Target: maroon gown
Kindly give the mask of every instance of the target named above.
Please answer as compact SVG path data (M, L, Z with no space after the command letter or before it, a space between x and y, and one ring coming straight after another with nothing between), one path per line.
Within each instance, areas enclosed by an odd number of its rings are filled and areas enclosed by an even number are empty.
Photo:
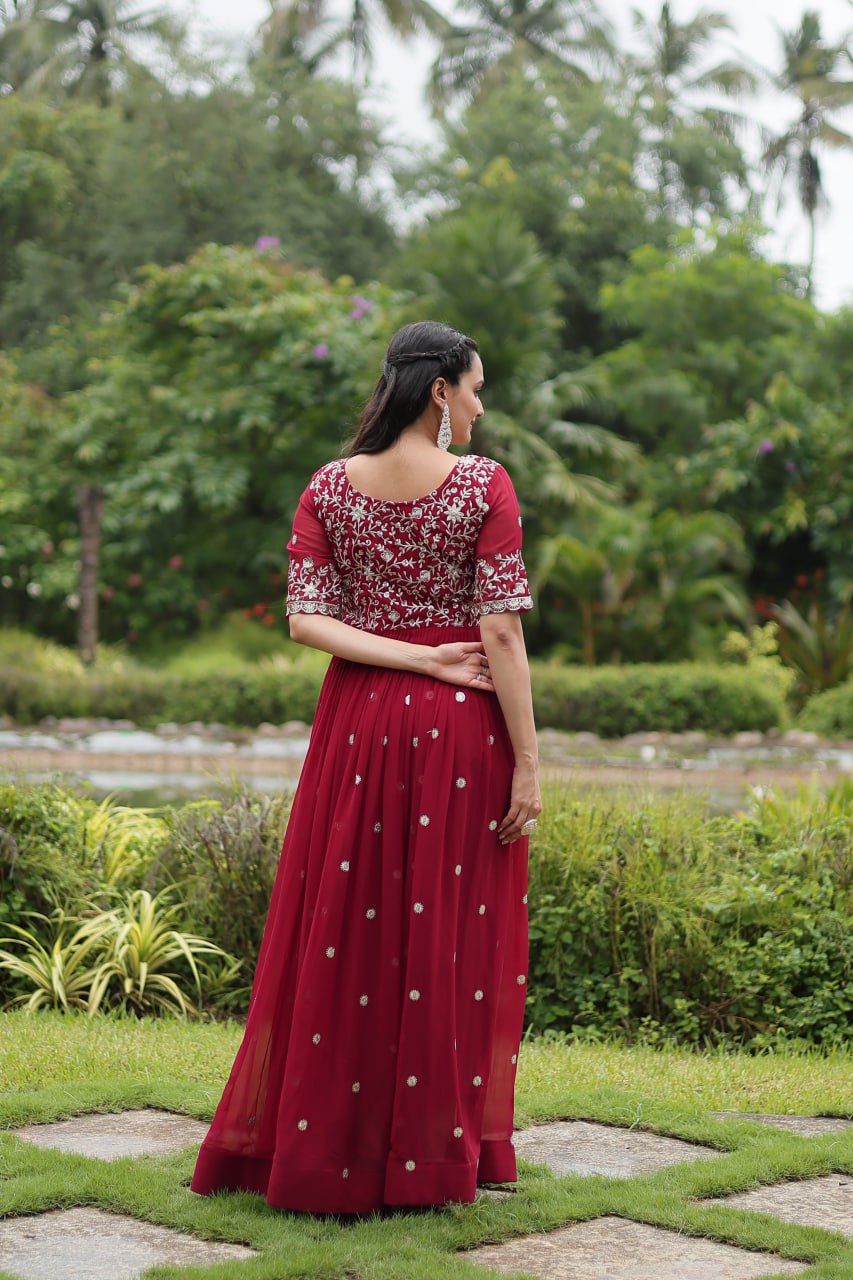
M246 1188L282 1209L341 1213L368 1212L386 1205L427 1205L473 1201L477 1184L516 1181L513 1129L514 1085L525 1004L528 952L526 837L502 847L496 829L509 807L514 756L497 695L419 674L332 658L322 686L306 756L287 825L255 973L243 1039L196 1163L190 1189L202 1194ZM352 487L339 458L318 469L300 498L289 543L287 612L327 613L368 632L429 644L478 638L481 614L533 608L521 551L521 516L510 477L496 461L472 454L460 457L443 483L418 500L373 499Z

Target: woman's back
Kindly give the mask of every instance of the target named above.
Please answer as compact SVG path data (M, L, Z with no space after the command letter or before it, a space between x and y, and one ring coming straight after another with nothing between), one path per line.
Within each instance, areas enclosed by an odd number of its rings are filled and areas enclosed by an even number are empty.
M288 611L307 610L337 616L351 625L370 631L439 625L464 626L476 625L481 614L532 607L521 553L521 520L513 487L505 470L494 460L470 453L459 458L437 486L415 498L391 500L371 496L352 486L343 458L334 460L317 470L302 496L289 551Z

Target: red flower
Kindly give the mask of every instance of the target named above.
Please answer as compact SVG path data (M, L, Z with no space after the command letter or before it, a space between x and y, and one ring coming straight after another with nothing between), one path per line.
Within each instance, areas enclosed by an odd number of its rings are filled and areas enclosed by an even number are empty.
M101 598L107 601L112 599L115 593L115 589L111 586L104 586L101 592Z
M42 544L41 549L42 552L46 557L51 555L54 550L54 545L52 541L48 540Z
M243 608L242 613L243 617L248 619L252 617L252 610L249 608Z
M796 577L795 581L798 588L806 588L809 584L809 580L808 576L804 574L801 574Z
M209 607L209 601L205 599L199 599L197 602L197 608L201 611L206 611Z
M274 624L275 618L273 615L265 614L261 620L263 624L268 626Z
M266 605L262 603L257 603L253 608L252 612L255 617L261 617L264 613L266 609Z
M137 588L143 583L143 574L136 572L129 575L127 581L127 585L132 588Z
M173 555L169 560L169 567L176 570L182 569L183 564L183 558L179 555Z

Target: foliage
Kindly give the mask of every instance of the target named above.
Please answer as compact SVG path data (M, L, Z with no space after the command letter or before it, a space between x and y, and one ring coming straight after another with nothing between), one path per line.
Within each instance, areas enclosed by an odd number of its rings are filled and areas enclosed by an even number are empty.
M99 952L107 931L106 923L101 919L96 926L91 920L80 924L66 938L67 919L60 909L53 920L43 917L51 928L52 935L44 942L38 933L13 923L6 925L14 931L11 937L0 938L0 942L19 945L21 951L0 950L0 968L9 974L19 989L7 1003L7 1007L21 1005L30 1011L46 1007L67 1010L74 1008L86 1009L90 1016L98 1009L109 967Z
M711 511L684 515L670 509L654 514L646 503L585 513L560 532L541 538L532 562L534 584L545 619L545 638L557 643L560 656L580 657L590 666L603 657L610 661L669 660L687 659L712 650L714 633L727 622L745 620L746 601L737 577L746 566L746 553L736 523Z
M820 15L815 9L803 12L798 29L782 33L783 67L774 78L778 88L796 94L800 107L799 119L776 136L766 131L762 159L766 170L779 176L780 204L788 175L793 173L800 205L809 222L810 246L806 277L810 292L815 257L816 213L826 201L821 169L820 156L825 147L853 149L853 137L826 114L853 104L853 84L843 77L849 69L849 39L828 43L823 37Z
M166 904L167 889L154 896L142 888L128 891L117 904L82 921L67 940L65 936L67 921L63 910L48 922L52 935L46 944L36 932L10 923L14 935L0 940L24 946L21 954L0 949L0 968L8 970L19 989L9 1002L29 1009L83 1007L90 1017L107 1007L141 1015L168 1011L183 1017L201 1012L185 992L188 982L182 965L190 970L190 981L200 998L203 992L203 976L198 963L198 957L222 956L230 979L240 966L216 944L175 928L175 916L184 913L181 903Z
M253 665L186 676L138 670L80 677L43 679L12 668L0 669L0 709L20 724L37 723L48 715L130 718L139 726L153 728L165 721L187 724L200 719L238 727L298 720L311 723L325 670L318 664L291 664L285 659L273 659ZM776 687L759 685L750 671L728 666L697 663L602 665L591 669L535 660L531 664L534 707L538 725L615 737L651 729L676 732L693 729L724 735L747 729L765 730L780 723L785 717L785 705Z
M703 803L684 797L630 799L550 785L529 856L530 972L527 1017L530 1031L555 1030L591 1039L615 1035L652 1043L666 1038L697 1046L738 1042L763 1050L789 1044L841 1045L848 1035L853 1001L853 786L847 779L822 793L815 784L789 796L763 792L735 815L709 816ZM225 802L203 802L163 817L165 836L148 868L145 887L112 891L107 909L93 908L87 896L47 915L31 912L35 927L6 921L0 965L12 1001L38 1007L159 1013L243 1012L274 880L288 802L265 799L237 786ZM28 784L16 808L21 812L40 794L42 808L64 810L62 792Z
M853 576L853 552L848 530L853 513L853 498L847 478L853 465L853 432L847 399L853 380L835 356L837 344L848 332L850 320L843 315L815 336L813 350L800 353L801 375L797 382L787 373L778 373L740 416L702 427L699 446L676 461L675 478L685 504L709 504L737 519L753 548L790 547L780 584L782 595L793 585L793 578L821 557L835 588ZM798 555L797 540L807 539L807 556L791 563L792 555Z
M81 847L79 802L74 799L65 785L56 780L38 785L25 785L9 777L0 780L0 928L29 912L42 913L67 906L88 892L92 882L82 868L79 853Z
M819 599L812 600L804 612L799 611L790 599L772 607L772 612L780 624L780 651L784 659L797 673L801 690L809 694L832 688L844 682L853 672L853 585L852 583L835 618L828 618Z
M60 500L75 479L100 484L106 493L100 574L102 630L107 639L142 634L156 617L158 634L185 634L235 608L280 595L289 528L298 495L311 472L338 449L373 378L382 340L390 327L392 296L375 286L364 299L347 277L334 283L284 264L274 252L209 247L178 267L146 269L143 281L108 318L101 339L103 355L92 364L90 386L69 398L67 424L53 435L53 458L63 463ZM41 618L19 590L11 605L38 625ZM67 569L79 553L79 539L68 539L62 561Z
M165 813L166 834L146 874L145 883L151 888L164 884L174 884L193 928L214 939L242 962L244 978L253 971L263 932L292 798L285 793L271 797L251 792L246 785L235 781L230 795L223 801L202 800ZM248 1000L249 987L227 983L218 994L216 1007L242 1009Z
M547 264L538 250L534 237L523 228L518 217L497 205L491 208L475 208L464 214L453 212L435 219L410 244L397 272L399 280L412 291L413 299L404 313L406 319L416 319L426 312L438 314L463 332L479 335L488 394L493 395L509 410L522 405L531 388L546 374L558 322L554 308L557 296Z
M662 663L574 668L536 662L532 667L534 708L538 725L576 731L589 731L607 739L650 730L676 732L699 730L722 736L746 729L765 730L779 724L785 716L784 703L775 688L758 685L750 673L731 667L694 663L670 664Z
M724 658L745 667L757 684L772 686L783 703L787 702L796 681L796 673L782 662L779 652L779 623L769 622L762 625L752 626L747 635L742 631L732 631L727 634L720 650Z
M668 251L645 246L632 253L632 271L620 282L604 286L601 299L606 313L632 335L629 341L600 357L597 367L604 381L608 406L624 425L625 433L657 451L690 453L702 426L742 412L750 399L761 396L775 374L797 367L798 349L815 324L812 306L798 297L783 268L761 260L749 234L721 233L706 246L687 236L677 248Z
M598 1036L620 1033L649 1039L657 1033L697 1045L735 1039L760 1049L783 1042L839 1044L846 1043L853 1006L853 790L847 782L824 797L814 793L788 804L762 801L746 813L709 819L700 806L680 800L645 800L637 810L614 799L585 799L554 788L547 799L531 849L529 901L531 956L528 1014L534 1031L551 1027Z
M663 207L685 220L696 222L700 213L725 214L731 206L730 186L748 187L745 160L736 140L736 118L731 107L711 106L704 98L726 96L730 99L756 88L756 77L734 59L707 65L707 52L718 31L731 31L733 25L719 12L702 9L682 24L676 20L669 0L663 0L659 16L653 21L634 9L634 26L641 48L627 57L628 80L636 94L635 109L644 115L648 177L653 181Z
M853 679L848 679L844 684L815 695L807 701L797 718L797 724L800 728L818 733L821 737L853 740Z
M347 175L356 166L365 166L377 151L376 131L365 120L350 89L303 73L252 93L233 84L219 84L203 94L141 94L105 109L71 101L56 107L14 95L0 99L0 347L43 344L50 324L80 313L91 327L97 323L99 309L143 264L180 262L206 242L255 244L262 236L283 244L288 261L333 275L377 273L394 238L383 212Z
M493 0L474 0L472 21L465 25L446 24L440 50L433 69L432 101L440 109L451 95L470 95L490 81L500 83L509 71L557 70L570 81L588 81L594 53L610 52L611 36L609 25L600 15L592 0L516 0L502 7Z

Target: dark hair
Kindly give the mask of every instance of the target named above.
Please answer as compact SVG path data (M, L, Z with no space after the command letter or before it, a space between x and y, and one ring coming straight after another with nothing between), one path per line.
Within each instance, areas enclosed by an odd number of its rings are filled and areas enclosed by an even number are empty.
M345 450L345 455L380 452L393 443L404 428L421 414L428 403L432 384L440 375L455 386L462 374L471 367L474 353L478 351L476 342L448 325L433 321L422 321L403 326L394 334L387 348L381 376L361 414L354 438Z

